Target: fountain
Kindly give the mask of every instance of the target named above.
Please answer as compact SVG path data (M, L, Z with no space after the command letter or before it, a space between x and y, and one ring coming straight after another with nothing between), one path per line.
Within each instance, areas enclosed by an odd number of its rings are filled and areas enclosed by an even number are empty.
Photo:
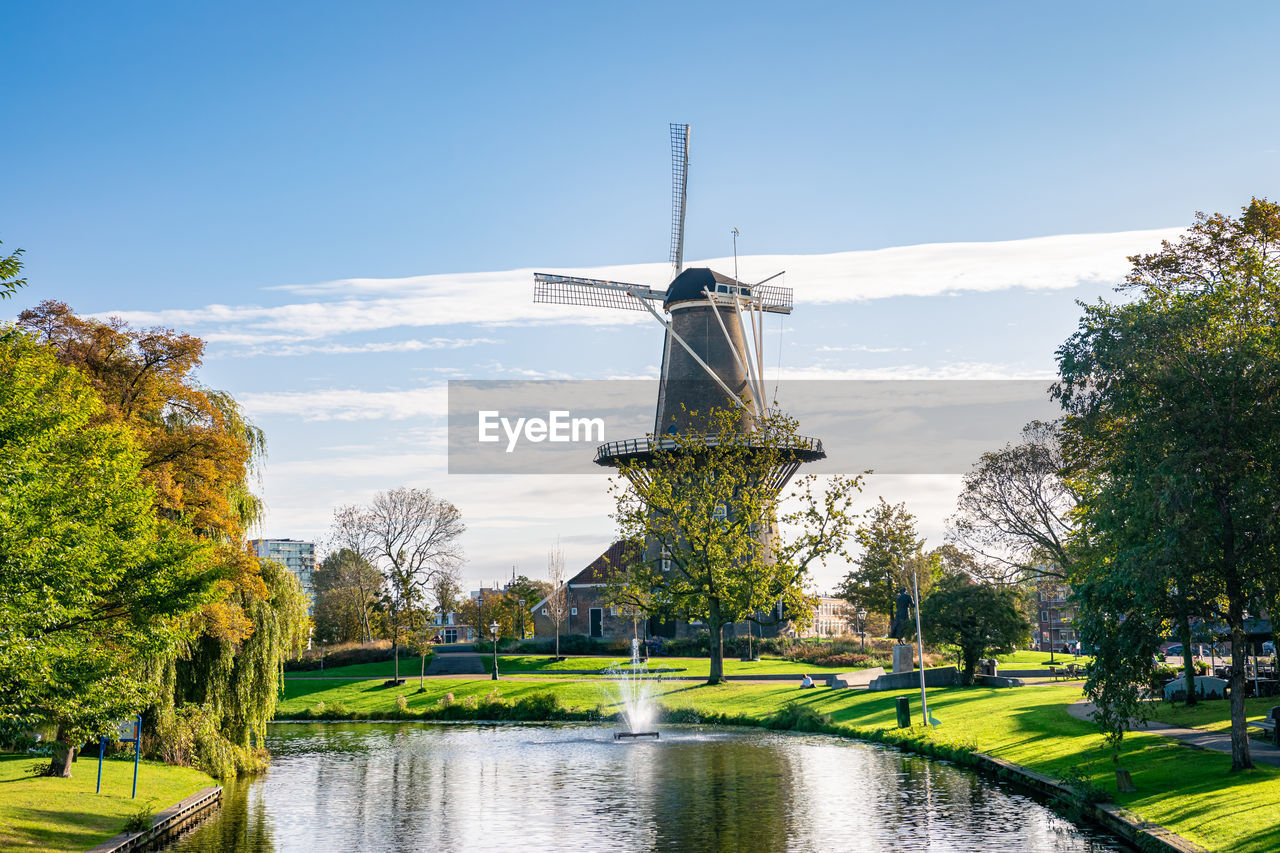
M634 637L631 642L631 661L628 667L622 668L615 665L605 672L615 696L616 702L621 709L628 730L615 732L615 740L643 738L660 738L659 733L651 728L654 718L654 708L653 695L655 686L660 683L660 679L649 674L647 661L640 660L640 641Z

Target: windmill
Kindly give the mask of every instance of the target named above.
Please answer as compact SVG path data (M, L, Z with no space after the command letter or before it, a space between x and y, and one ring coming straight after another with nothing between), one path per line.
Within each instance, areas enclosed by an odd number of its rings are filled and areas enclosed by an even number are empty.
M666 330L653 435L602 444L596 450L595 463L613 468L628 460L640 464L628 466L629 477L641 477L657 451L673 451L678 444L672 435L704 428L712 411L737 406L744 412L739 424L751 447L750 431L769 414L763 376L764 314L791 314L792 291L781 285L782 272L755 283L742 282L737 276L735 231L735 275L731 277L707 268L685 268L683 262L688 170L689 125L670 124L673 197L670 256L674 277L664 291L630 283L544 273L534 274L534 302L647 312ZM803 463L826 457L820 440L797 436L768 473L765 485L776 496ZM644 542L645 562L665 561L667 555L656 541ZM672 623L650 620L650 632L674 637ZM766 555L777 530L772 526L756 534Z
M626 459L644 459L663 441L662 436L699 428L713 409L739 407L744 413L743 430L750 430L757 419L767 415L763 354L765 314L791 314L793 291L781 285L782 271L757 283L747 283L707 268L685 268L683 260L689 154L689 124L671 124L672 172L672 227L670 254L674 277L664 291L642 285L545 273L534 274L534 302L646 311L666 330L653 437L612 442L597 448L595 463L611 467ZM821 441L805 439L794 450L792 462L774 476L779 491L802 462L824 458Z

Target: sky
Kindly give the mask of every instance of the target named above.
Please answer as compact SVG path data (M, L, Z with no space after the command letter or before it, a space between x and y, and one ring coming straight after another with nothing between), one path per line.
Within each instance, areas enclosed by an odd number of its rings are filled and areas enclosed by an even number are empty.
M323 540L334 508L398 485L428 487L463 510L469 585L519 572L545 575L547 549L559 539L573 568L606 548L613 530L604 478L448 475L444 453L444 383L450 379L656 377L662 331L643 313L571 310L531 304L533 270L616 277L662 287L669 278L670 162L667 122L692 124L686 259L729 272L736 226L744 279L786 269L797 310L767 330L772 376L822 378L1051 378L1054 350L1077 325L1080 301L1110 298L1131 253L1150 250L1191 222L1195 211L1235 211L1253 195L1276 197L1280 155L1271 45L1280 8L1266 3L887 4L101 3L4 4L0 40L1 175L0 242L24 249L29 286L3 312L58 298L80 312L193 331L209 341L200 380L235 395L267 433L270 453L260 482L270 510L262 535ZM959 484L956 475L872 476L863 497L906 501L932 545L940 544ZM833 563L815 572L814 587L828 589L845 569Z

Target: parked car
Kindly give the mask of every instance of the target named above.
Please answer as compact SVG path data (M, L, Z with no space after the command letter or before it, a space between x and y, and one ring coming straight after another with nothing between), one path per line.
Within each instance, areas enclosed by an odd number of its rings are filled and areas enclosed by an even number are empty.
M1179 643L1168 646L1163 652L1164 657L1181 657L1183 654L1183 645Z
M1262 645L1263 656L1273 656L1276 654L1275 641L1265 641Z

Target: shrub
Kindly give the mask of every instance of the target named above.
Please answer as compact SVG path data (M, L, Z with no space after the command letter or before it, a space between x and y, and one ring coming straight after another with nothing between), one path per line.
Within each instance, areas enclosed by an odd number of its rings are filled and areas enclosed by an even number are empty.
M398 695L396 699L396 706L399 713L403 714L408 711L408 703L406 697L402 695Z
M1093 783L1091 779L1083 773L1079 767L1072 767L1061 774L1059 778L1062 784L1070 790L1077 800L1075 804L1077 812L1081 807L1090 807L1100 803L1110 802L1112 797L1105 789Z
M770 729L779 730L789 730L811 732L825 732L830 727L831 719L829 715L819 713L807 705L800 705L795 702L791 702L765 721L765 726Z
M146 831L152 827L155 815L154 800L140 806L137 810L128 817L123 825L122 831L128 833L134 833Z
M285 671L309 671L342 666L393 660L390 640L379 640L368 644L352 643L327 647L318 647L305 651L298 660L288 661L284 664ZM398 655L401 660L413 659L419 656L406 646L400 646Z

